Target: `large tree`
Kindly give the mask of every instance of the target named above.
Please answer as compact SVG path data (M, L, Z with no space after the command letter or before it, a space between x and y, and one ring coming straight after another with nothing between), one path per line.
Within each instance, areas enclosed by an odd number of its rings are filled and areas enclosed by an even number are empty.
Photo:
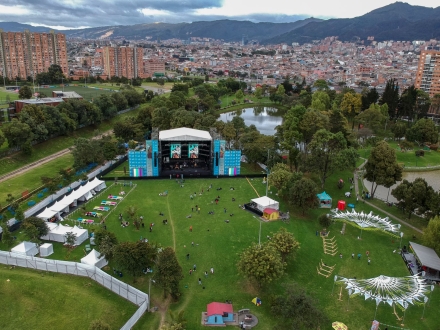
M347 149L347 144L342 132L339 132L335 134L323 129L316 132L308 146L308 155L305 157L304 168L319 175L323 189L328 177L332 175L336 171L350 168L354 168L358 156L356 151L351 148Z
M398 200L398 207L402 209L403 211L408 213L408 218L410 218L412 213L415 212L420 215L425 216L423 215L429 214L430 209L429 209L432 196L435 192L431 186L422 178L417 178L412 182L405 180L398 186L392 190L391 194Z
M283 262L286 262L287 257L294 254L296 250L298 250L300 245L298 241L294 237L294 235L290 232L288 232L286 228L282 227L276 233L272 234L270 244L272 244L275 248L280 254Z
M438 130L433 120L421 118L413 126L406 131L406 138L408 141L415 142L422 144L426 142L434 144L438 142L439 135Z
M12 245L14 241L13 235L12 234L9 230L8 224L4 223L1 225L2 231L2 242L9 250Z
M153 274L153 278L156 282L163 290L164 297L165 299L169 292L173 298L173 299L177 300L180 295L179 290L179 283L183 278L182 268L178 262L175 252L171 247L167 247L157 254L157 258L155 264L156 267Z
M381 111L381 106L375 104L371 104L370 107L356 116L356 121L364 125L368 128L370 128L373 132L377 133L381 129L383 128L388 115L388 113L384 114L384 111Z
M82 168L91 163L100 163L104 160L104 156L102 148L100 148L100 143L98 140L94 140L83 138L79 138L74 141L74 145L71 149L74 160L74 168L78 169Z
M277 320L274 329L290 329L294 330L303 329L324 329L330 322L325 314L319 306L317 301L310 296L301 288L297 285L288 284L290 285L285 285L282 295L275 296L271 302L271 311Z
M302 178L294 183L289 190L289 194L288 199L290 204L302 210L303 216L307 210L319 207L319 201L317 195L317 186L313 180L306 178Z
M6 124L2 126L2 130L8 142L9 148L19 148L23 146L27 141L31 141L33 135L30 127L26 124L19 121L14 117L11 122Z
M402 167L397 163L397 159L394 148L393 150L386 141L381 141L372 149L365 167L366 172L365 174L365 178L372 183L371 192L373 198L378 185L381 185L389 188L397 182L402 180Z
M388 106L390 119L395 119L397 114L397 109L399 102L399 87L398 82L394 79L389 79L386 84L386 86L381 98L380 97L379 103L380 105L387 104Z
M106 260L110 261L113 259L113 255L115 247L117 246L118 242L116 235L113 233L103 229L101 229L97 231L95 231L95 236L94 234L95 239L96 249L101 252L99 253L104 256Z
M247 278L255 280L259 287L272 281L280 277L284 274L284 269L285 265L282 260L281 256L272 244L255 245L256 244L243 251L240 255L239 261L237 265L239 272L243 274Z
M113 259L116 264L123 270L128 272L132 276L135 282L136 278L142 274L142 270L149 265L152 264L156 256L156 247L147 242L138 241L136 242L123 242L115 246L113 253Z
M127 117L123 120L118 121L114 124L113 131L116 137L122 139L122 141L126 142L131 140L135 140L142 139L145 133L143 125L134 117Z
M32 91L29 86L25 85L26 86L22 86L19 91L19 99L30 99L32 96Z
M440 217L438 216L437 216L429 220L428 226L424 229L422 240L424 245L430 247L435 250L437 254L440 254Z
M22 227L24 230L25 234L30 241L38 243L40 241L40 237L43 236L47 235L49 233L49 229L45 220L41 219L37 217L27 217L23 222Z
M344 95L341 102L340 107L344 114L352 120L352 131L354 128L354 119L357 114L359 114L362 108L362 98L361 94L360 94L348 92L344 94Z

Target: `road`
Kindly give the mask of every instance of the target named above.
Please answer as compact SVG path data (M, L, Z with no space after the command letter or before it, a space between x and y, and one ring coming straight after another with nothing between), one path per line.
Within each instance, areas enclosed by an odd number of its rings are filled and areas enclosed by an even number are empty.
M71 152L69 148L62 150L58 152L43 158L37 161L27 165L8 173L1 176L0 177L0 183L7 180L20 175L38 167L55 159L65 155ZM94 137L91 139L97 139L110 134L112 133L112 130L111 130L104 132L104 133Z

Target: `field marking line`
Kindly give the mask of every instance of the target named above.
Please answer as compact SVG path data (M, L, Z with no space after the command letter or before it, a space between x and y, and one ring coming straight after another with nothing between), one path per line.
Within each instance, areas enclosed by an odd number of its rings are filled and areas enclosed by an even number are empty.
M170 221L171 229L172 227L173 246L174 251L176 251L176 242L174 226L173 221L171 216L170 203L169 205L168 194L166 198L167 203L167 207Z
M248 178L247 176L246 179L251 187L252 187L258 197L260 197L260 196L257 191L252 184Z

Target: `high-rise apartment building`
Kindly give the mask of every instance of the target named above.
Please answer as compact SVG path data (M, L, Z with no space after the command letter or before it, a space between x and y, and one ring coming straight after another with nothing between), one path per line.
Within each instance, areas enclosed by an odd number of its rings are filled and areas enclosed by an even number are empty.
M115 76L120 77L125 77L129 79L140 77L141 78L145 78L143 63L143 48L137 47L117 46L119 47L103 47L102 52L103 74L109 77Z
M165 74L165 63L162 61L154 59L148 59L144 61L145 67L145 72L147 77L158 76L164 76Z
M60 66L65 76L69 76L66 41L65 35L51 31L48 33L37 33L26 30L23 32L3 32L0 28L0 74L7 77L12 80L18 77L22 79L27 79L27 77L34 77L39 73L46 72L51 65L55 64Z
M440 48L436 47L436 49L426 50L421 50L416 77L415 87L424 91L428 93L432 97L436 94L440 94Z

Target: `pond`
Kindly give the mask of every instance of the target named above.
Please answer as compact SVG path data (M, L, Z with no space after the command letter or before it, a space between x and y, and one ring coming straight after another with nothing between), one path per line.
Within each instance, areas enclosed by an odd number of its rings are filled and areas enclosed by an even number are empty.
M240 116L244 121L247 126L255 125L261 134L268 135L274 135L276 132L276 126L282 124L282 118L284 111L271 107L256 106L252 107L243 109L221 114L219 119L224 122L228 122L232 120L234 116Z

